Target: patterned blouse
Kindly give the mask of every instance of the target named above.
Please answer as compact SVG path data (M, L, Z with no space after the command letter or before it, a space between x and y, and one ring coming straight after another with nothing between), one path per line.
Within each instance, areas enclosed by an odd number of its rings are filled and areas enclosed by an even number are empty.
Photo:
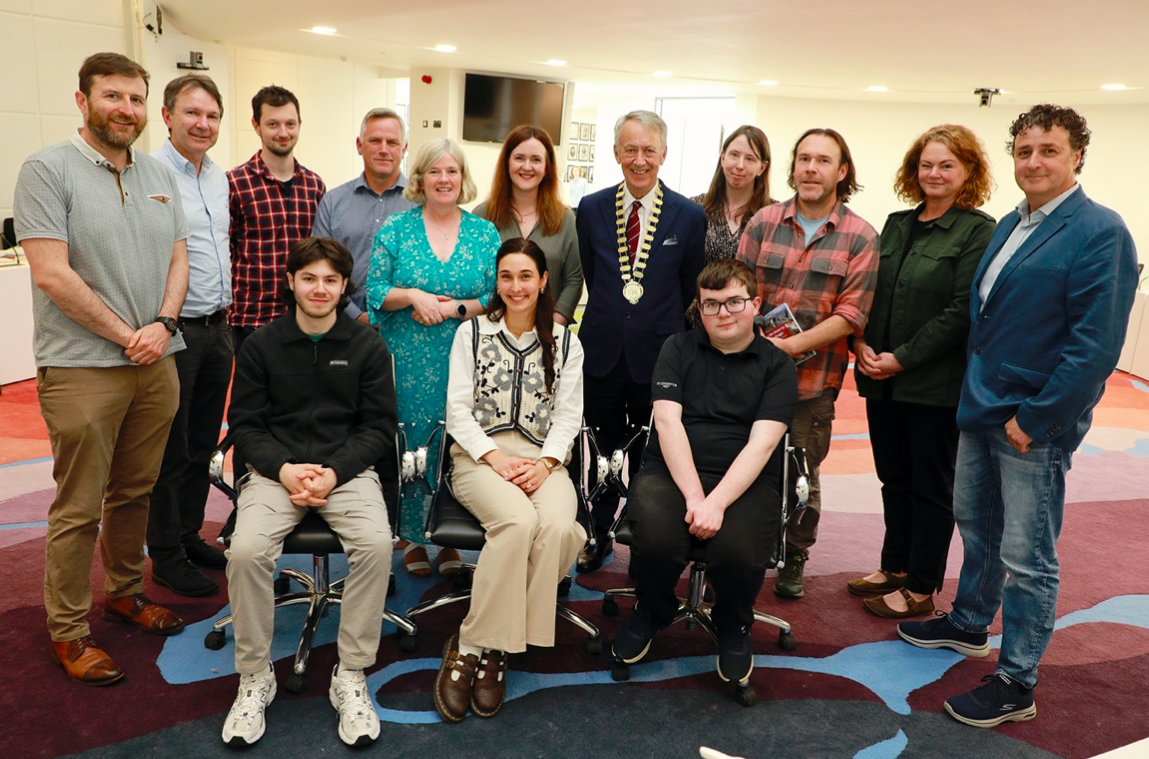
M730 231L729 226L724 218L713 219L708 216L708 221L705 239L705 259L707 263L724 258L737 258L738 247L746 225L745 220L734 233ZM699 195L689 199L702 206L705 195Z

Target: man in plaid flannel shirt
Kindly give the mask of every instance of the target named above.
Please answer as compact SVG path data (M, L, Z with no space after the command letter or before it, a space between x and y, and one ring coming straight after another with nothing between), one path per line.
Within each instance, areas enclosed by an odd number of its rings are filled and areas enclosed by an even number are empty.
M252 124L263 146L250 160L227 173L230 190L231 246L234 296L229 318L235 334L235 352L238 357L244 339L258 328L286 312L279 295L283 282L287 252L293 243L310 235L317 207L326 190L321 177L301 165L293 156L301 124L298 98L287 89L273 85L260 89L252 100Z
M835 402L849 358L847 337L863 333L873 298L878 262L878 236L873 227L845 206L851 194L858 190L855 168L844 138L833 129L812 129L803 134L793 149L788 184L797 191L793 199L763 208L750 220L740 244L739 257L755 270L764 313L784 303L790 307L803 331L788 338L769 338L796 359L815 352L797 366L799 401L790 430L793 443L805 449L810 471L810 491L807 509L787 529L785 567L779 574L773 591L781 597L798 598L804 595L804 564L815 541L820 513L819 466L828 453Z

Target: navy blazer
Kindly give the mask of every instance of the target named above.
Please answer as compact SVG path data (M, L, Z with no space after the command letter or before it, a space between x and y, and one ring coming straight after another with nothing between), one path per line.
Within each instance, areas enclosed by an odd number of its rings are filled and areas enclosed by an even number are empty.
M986 269L1021 220L1018 213L1010 213L998 224L974 277L971 299L971 330L967 347L968 363L956 420L961 431L980 431L1003 427L1015 414L1020 428L1037 442L1049 442L1071 453L1079 446L1091 424L1092 410L1104 392L1105 382L1115 368L1122 347L1137 284L1137 257L1132 237L1119 214L1088 199L1080 186L1033 231L999 274L983 308L978 289Z
M624 353L631 379L640 383L649 383L663 342L672 334L686 330L685 312L695 295L697 277L704 265L706 218L702 207L663 185L663 206L642 281L644 293L638 304L631 305L622 295L623 283L619 265L616 216L617 184L582 198L576 219L581 260L588 296L578 335L584 349L584 373L596 377L606 376Z

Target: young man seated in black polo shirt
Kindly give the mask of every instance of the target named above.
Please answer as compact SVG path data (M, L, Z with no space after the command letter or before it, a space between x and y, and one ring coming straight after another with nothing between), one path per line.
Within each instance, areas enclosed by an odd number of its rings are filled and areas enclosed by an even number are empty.
M792 359L754 331L753 320L761 304L753 271L739 261L723 259L707 264L696 281L703 328L673 335L664 344L652 377L654 423L641 468L630 487L626 517L632 529L631 564L638 599L631 617L612 643L613 655L629 664L644 658L657 631L670 624L678 608L675 586L684 569L691 545L706 546L709 575L716 598L711 615L719 632L718 674L723 680L737 682L749 677L753 663L750 636L754 607L780 526L782 452L777 445L788 428L797 398L796 370Z

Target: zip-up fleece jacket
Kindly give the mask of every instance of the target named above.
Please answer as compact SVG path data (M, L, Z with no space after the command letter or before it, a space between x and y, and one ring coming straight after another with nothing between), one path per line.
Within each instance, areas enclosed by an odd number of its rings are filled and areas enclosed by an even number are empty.
M338 487L377 463L394 458L397 427L396 394L387 344L374 330L341 312L333 328L316 342L298 328L293 308L284 316L259 329L245 340L237 361L228 419L235 448L260 475L277 480L284 463L313 463L334 469Z

